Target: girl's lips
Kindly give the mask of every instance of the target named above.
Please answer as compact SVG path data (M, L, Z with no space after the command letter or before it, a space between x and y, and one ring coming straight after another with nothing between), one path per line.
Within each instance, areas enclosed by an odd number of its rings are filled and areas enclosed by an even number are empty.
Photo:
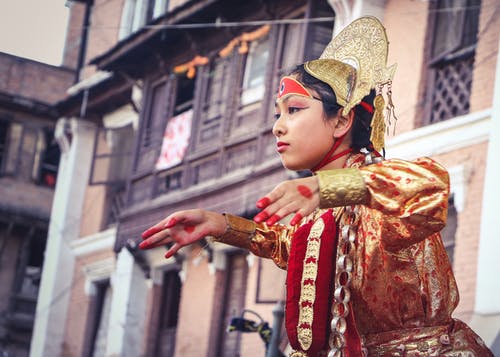
M282 142L277 142L277 150L280 154L281 153L286 150L286 149L289 145L288 143Z

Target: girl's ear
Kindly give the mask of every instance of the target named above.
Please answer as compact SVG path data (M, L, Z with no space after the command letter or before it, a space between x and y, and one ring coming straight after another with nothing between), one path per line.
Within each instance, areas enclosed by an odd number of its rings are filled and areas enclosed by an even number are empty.
M351 109L347 115L343 117L342 112L343 108L340 108L337 114L334 133L333 135L335 139L343 136L351 130L353 124L354 118L354 109Z

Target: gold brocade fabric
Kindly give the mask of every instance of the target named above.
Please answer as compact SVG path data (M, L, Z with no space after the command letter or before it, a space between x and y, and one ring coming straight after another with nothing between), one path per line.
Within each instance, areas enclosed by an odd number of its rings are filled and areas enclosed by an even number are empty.
M439 233L446 223L449 188L449 181L447 170L429 158L422 158L412 162L397 160L389 160L363 167L364 155L356 154L349 157L347 167L358 168L357 174L363 177L368 197L361 197L364 203L359 205L359 224L356 237L355 250L352 256L354 266L351 287L351 298L356 325L370 356L455 356L454 352L470 352L472 356L492 356L479 337L463 323L452 319L451 315L459 300L457 287L448 258ZM268 226L258 223L255 234L250 238L251 243L247 247L256 255L273 259L278 266L285 269L292 235L295 228L282 225ZM334 210L338 223L345 210L340 208ZM430 328L429 335L421 335L423 327ZM433 346L433 350L427 350L425 342ZM305 217L304 222L314 217ZM321 213L315 212L314 219ZM400 341L396 345L390 341ZM383 339L392 334L388 340Z

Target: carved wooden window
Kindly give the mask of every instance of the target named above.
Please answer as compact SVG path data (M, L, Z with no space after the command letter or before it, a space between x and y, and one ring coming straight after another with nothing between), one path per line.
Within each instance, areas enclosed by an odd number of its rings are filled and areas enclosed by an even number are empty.
M168 109L168 102L170 86L170 81L162 81L151 83L149 87L146 107L142 116L138 152L135 163L134 171L138 173L147 173L153 170L161 146L164 128L165 128Z
M170 118L167 122L167 128L171 119L175 117L179 118L181 116L193 110L195 84L195 80L182 76L172 79L176 83L171 86L171 90L175 92L175 101L173 104L173 109L168 111L170 113ZM183 161L176 165L170 164L167 169L159 169L157 164L157 167L155 190L154 195L156 196L180 189L183 187L185 172L184 156ZM183 127L184 132L188 129L189 133L182 133L185 135L191 135L192 119L191 120L191 125ZM169 139L162 139L165 140L176 140L176 138L174 137ZM189 145L187 150L190 149Z
M218 57L211 62L211 64L202 69L199 74L203 76L203 88L201 96L197 142L197 147L205 147L216 142L220 139L222 131L223 116L228 105L228 94L230 86L230 80L229 76L231 67L231 62L232 56L224 58Z
M428 94L428 123L438 122L468 113L470 105L470 96L479 18L480 0L442 0L431 4L431 14L433 14L434 28L434 33L431 51L429 89Z
M155 81L151 81L147 84L145 105L141 117L141 121L134 160L133 167L133 174L128 193L127 202L133 203L151 199L153 197L155 186L156 188L154 173L156 161L160 152L165 128L168 116L171 111L171 106L173 78L167 80L163 79Z
M242 86L241 101L241 105L246 105L257 102L263 99L265 92L265 78L268 66L269 50L269 42L267 37L251 44L249 52L246 57L244 74Z

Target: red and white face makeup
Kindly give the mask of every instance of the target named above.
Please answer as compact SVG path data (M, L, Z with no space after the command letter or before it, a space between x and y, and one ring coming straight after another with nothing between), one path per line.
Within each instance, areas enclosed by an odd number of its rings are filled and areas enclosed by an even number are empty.
M273 133L277 139L277 150L285 167L291 170L301 170L310 169L320 162L332 146L334 129L333 121L326 121L322 102L316 98L316 93L307 89L299 82L291 77L284 77L281 81L276 106L276 121L273 127Z
M313 99L314 97L301 83L294 78L289 76L286 76L281 79L277 96L276 102L282 101L291 95L295 95L302 96Z

